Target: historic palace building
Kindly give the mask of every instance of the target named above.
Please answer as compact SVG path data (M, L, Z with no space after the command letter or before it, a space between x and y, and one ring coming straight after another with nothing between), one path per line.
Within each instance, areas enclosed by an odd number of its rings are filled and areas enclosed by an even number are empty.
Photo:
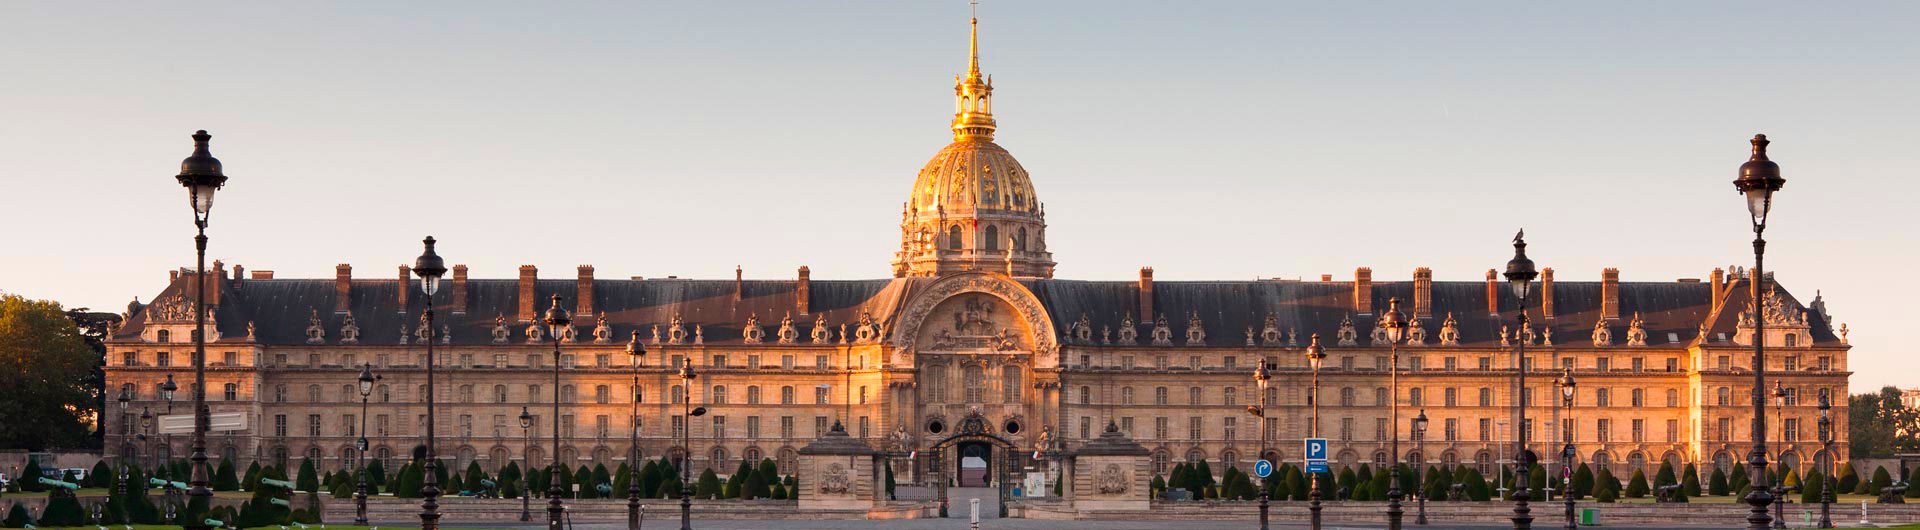
M188 413L194 283L207 281L209 394L213 414L241 413L245 428L208 436L212 455L285 462L309 456L326 468L354 465L363 423L371 457L400 459L424 442L425 363L436 362L438 454L492 469L514 461L618 464L628 458L632 428L644 458L691 456L695 467L730 472L743 459L771 458L790 470L798 450L840 421L851 434L892 455L902 482L927 477L931 448L966 424L1013 445L943 444L943 468L970 482L984 462L1020 467L1095 439L1109 422L1150 449L1156 474L1183 460L1246 468L1262 454L1296 462L1309 427L1311 370L1302 353L1315 335L1329 354L1320 375L1321 435L1333 440L1334 465L1387 462L1390 433L1399 432L1404 459L1490 468L1513 455L1517 429L1528 429L1542 457L1559 452L1561 435L1571 431L1581 460L1625 473L1669 461L1729 466L1749 448L1752 323L1766 319L1769 371L1784 397L1768 404L1770 452L1798 468L1823 458L1816 425L1818 397L1832 396L1839 447L1845 447L1849 344L1817 296L1809 303L1771 282L1756 303L1745 271L1714 269L1702 280L1623 282L1615 268L1570 276L1545 269L1527 306L1534 325L1518 328L1519 303L1489 269L1483 281L1437 281L1427 267L1390 281L1361 266L1350 276L1314 280L1156 281L1149 266L1133 281L1055 279L1044 208L1030 174L995 139L991 80L979 70L976 23L973 57L956 83L952 138L918 173L906 198L889 279L812 279L806 266L782 279L600 278L589 265L543 277L534 264L486 279L457 264L437 296L425 296L404 266L365 276L340 263L333 278L291 279L216 263L204 279L176 270L151 304L134 303L109 344L108 387L133 394L131 411L109 417L109 446L128 453L186 455L186 436L172 436L173 448L145 447L134 437L140 410L165 411L157 387L170 377L181 386L177 413ZM1378 320L1395 300L1411 326L1395 367ZM575 318L555 348L540 318L556 295ZM556 456L549 443L555 363L561 365L561 446ZM1247 413L1261 398L1251 375L1258 362L1274 370L1265 419ZM1571 409L1561 410L1554 379L1569 369L1580 383ZM363 417L356 377L368 364L380 377ZM1415 444L1408 423L1421 411L1431 420L1423 440ZM687 390L675 373L678 363L693 363L700 375ZM679 404L690 398L710 411L688 423ZM422 328L420 316L429 305L438 313L438 329ZM1517 424L1513 405L1530 395L1526 424ZM525 409L538 419L528 431L517 420ZM1389 370L1398 370L1399 391L1389 392ZM1517 369L1527 369L1526 389L1515 385ZM1388 425L1395 402L1402 425Z

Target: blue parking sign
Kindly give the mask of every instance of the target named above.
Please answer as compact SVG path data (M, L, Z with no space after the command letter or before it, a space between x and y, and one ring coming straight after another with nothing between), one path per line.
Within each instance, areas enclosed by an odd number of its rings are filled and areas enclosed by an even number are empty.
M1257 460L1253 466L1256 477L1265 478L1271 474L1272 470L1272 464L1267 460L1263 459L1261 460Z
M1329 473L1328 462L1328 444L1325 438L1307 438L1305 442L1305 473Z

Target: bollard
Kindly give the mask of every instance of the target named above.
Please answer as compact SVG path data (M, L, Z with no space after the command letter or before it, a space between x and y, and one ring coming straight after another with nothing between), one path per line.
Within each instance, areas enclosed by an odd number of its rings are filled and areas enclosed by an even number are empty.
M970 517L970 530L979 530L979 508L980 500L977 498L970 498L970 508L971 512Z
M1868 503L1864 500L1860 502L1860 509L1861 517L1859 522L1862 526L1871 524L1868 519Z

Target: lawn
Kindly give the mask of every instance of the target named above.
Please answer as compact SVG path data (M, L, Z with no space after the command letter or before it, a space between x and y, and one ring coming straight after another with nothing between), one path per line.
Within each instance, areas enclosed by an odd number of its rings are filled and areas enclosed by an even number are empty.
M374 528L389 530L417 530L421 527L393 526L382 526L378 527L358 526L329 525L323 527L327 530L370 530ZM129 528L133 530L183 530L179 526L145 525L135 525L128 527L108 525L107 530L123 530ZM48 530L56 529L67 530L100 530L98 526L78 526L76 527L37 527ZM279 530L284 527L276 526L250 528L244 530ZM510 530L503 528L469 528L463 527L459 530ZM321 529L322 525L310 525L306 527L316 530ZM301 528L297 526L286 526L287 530L295 530Z
M113 488L81 488L76 491L76 495L82 497L103 497L111 494ZM0 493L0 498L25 498L46 497L48 492L16 492L12 493ZM249 492L223 491L216 491L214 496L225 498L249 498L253 495ZM148 489L148 495L157 497L165 493L159 489Z

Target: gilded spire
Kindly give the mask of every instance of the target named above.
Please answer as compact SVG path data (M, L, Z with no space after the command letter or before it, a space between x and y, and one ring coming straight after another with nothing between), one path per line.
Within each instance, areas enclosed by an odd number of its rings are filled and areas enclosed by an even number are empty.
M964 77L956 75L956 113L951 127L956 141L977 140L991 141L996 124L991 111L991 78L984 78L979 68L978 25L977 18L970 18L971 29L968 71Z

